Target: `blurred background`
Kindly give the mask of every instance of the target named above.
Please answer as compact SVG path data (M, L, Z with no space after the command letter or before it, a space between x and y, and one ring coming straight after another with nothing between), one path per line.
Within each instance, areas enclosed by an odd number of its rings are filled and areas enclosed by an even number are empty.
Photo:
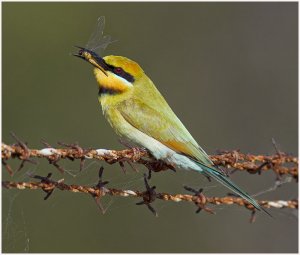
M196 139L210 155L219 150L239 149L243 152L269 154L275 153L271 141L272 136L282 151L297 155L298 132L298 86L297 74L298 66L298 3L99 3L2 3L2 138L4 142L10 144L15 142L9 134L12 130L32 148L42 148L41 138L56 147L58 141L69 143L79 142L82 147L117 149L124 148L104 118L97 100L97 85L90 65L72 56L73 45L84 46L92 33L99 16L106 16L105 33L118 40L107 48L105 54L123 55L137 61L154 82L175 112ZM155 201L153 205L160 215L156 219L146 207L134 205L139 199L104 197L103 204L107 211L105 215L101 214L92 198L87 195L57 191L46 201L42 200L45 194L41 191L2 190L2 252L298 252L298 211L269 209L274 219L260 212L254 225L249 223L250 211L236 206L211 206L217 214L213 215L203 212L195 214L196 207L192 204ZM86 162L84 171L79 172L79 162L59 161L66 170L64 176L44 160L38 160L38 165L27 164L23 170L11 177L4 170L2 176L4 180L30 181L27 172L45 176L51 171L55 180L64 178L66 183L90 185L97 183L98 170L101 165L105 166L104 179L110 181L108 187L144 190L142 175L147 170L139 165L140 173L135 173L128 167L127 175L123 174L119 166L93 161ZM202 188L207 196L225 196L228 190L215 182L210 183L198 173L179 170L153 174L150 184L157 185L157 192L184 193L183 185ZM275 185L275 173L270 172L260 175L250 175L246 173L235 173L231 178L252 195L260 193L257 199L292 199L298 197L297 184L292 181L271 192L266 191ZM12 159L9 163L16 170L20 162Z

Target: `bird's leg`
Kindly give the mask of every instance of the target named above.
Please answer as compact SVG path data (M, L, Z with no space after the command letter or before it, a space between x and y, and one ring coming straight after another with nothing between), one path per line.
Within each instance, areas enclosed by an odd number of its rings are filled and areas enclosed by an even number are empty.
M148 177L149 180L151 177L152 170L154 172L158 172L162 171L171 170L175 172L176 172L176 170L174 166L166 163L164 161L160 160L156 160L154 159L150 161L148 160L140 159L138 162L144 165L148 168L149 172Z

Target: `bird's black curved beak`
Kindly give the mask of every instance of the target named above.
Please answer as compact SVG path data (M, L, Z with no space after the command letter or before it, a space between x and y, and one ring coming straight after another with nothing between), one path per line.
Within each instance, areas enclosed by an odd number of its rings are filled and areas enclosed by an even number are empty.
M108 76L106 70L107 70L107 66L103 58L100 57L94 52L85 48L78 46L73 46L79 49L78 53L76 54L72 54L72 55L80 58L88 62L99 69L107 76Z

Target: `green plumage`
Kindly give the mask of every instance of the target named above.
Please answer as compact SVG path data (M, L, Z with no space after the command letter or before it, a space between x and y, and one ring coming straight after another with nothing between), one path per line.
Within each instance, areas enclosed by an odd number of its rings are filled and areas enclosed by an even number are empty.
M135 62L122 57L110 56L104 58L110 65L122 67L125 71L129 73L133 70L132 74L135 79L134 83L120 93L112 95L104 95L99 98L101 104L105 115L112 126L119 135L126 137L139 144L150 144L154 153L159 144L163 144L172 151L185 156L190 159L198 165L194 170L198 171L207 176L212 177L230 189L253 205L258 210L262 209L258 203L249 195L232 182L223 172L217 169L207 154L194 139L169 106L163 97L149 78L145 75L140 67ZM97 79L102 87L106 78L108 80L107 86L112 86L111 81L99 71L95 70ZM119 79L117 87L121 87ZM116 79L115 75L112 79Z

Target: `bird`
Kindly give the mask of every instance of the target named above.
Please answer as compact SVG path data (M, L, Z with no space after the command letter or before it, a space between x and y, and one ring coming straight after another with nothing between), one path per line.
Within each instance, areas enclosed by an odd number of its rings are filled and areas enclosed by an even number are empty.
M89 49L83 47L75 46L79 49L77 54L72 54L92 64L95 77L99 87L98 99L104 115L116 133L120 136L148 150L154 158L174 167L196 171L209 178L211 177L216 180L247 201L258 210L262 210L271 216L265 209L261 207L257 201L233 182L224 171L220 170L212 161L207 154L196 141L173 111L157 88L138 63L126 57L113 55L101 57L95 52Z

